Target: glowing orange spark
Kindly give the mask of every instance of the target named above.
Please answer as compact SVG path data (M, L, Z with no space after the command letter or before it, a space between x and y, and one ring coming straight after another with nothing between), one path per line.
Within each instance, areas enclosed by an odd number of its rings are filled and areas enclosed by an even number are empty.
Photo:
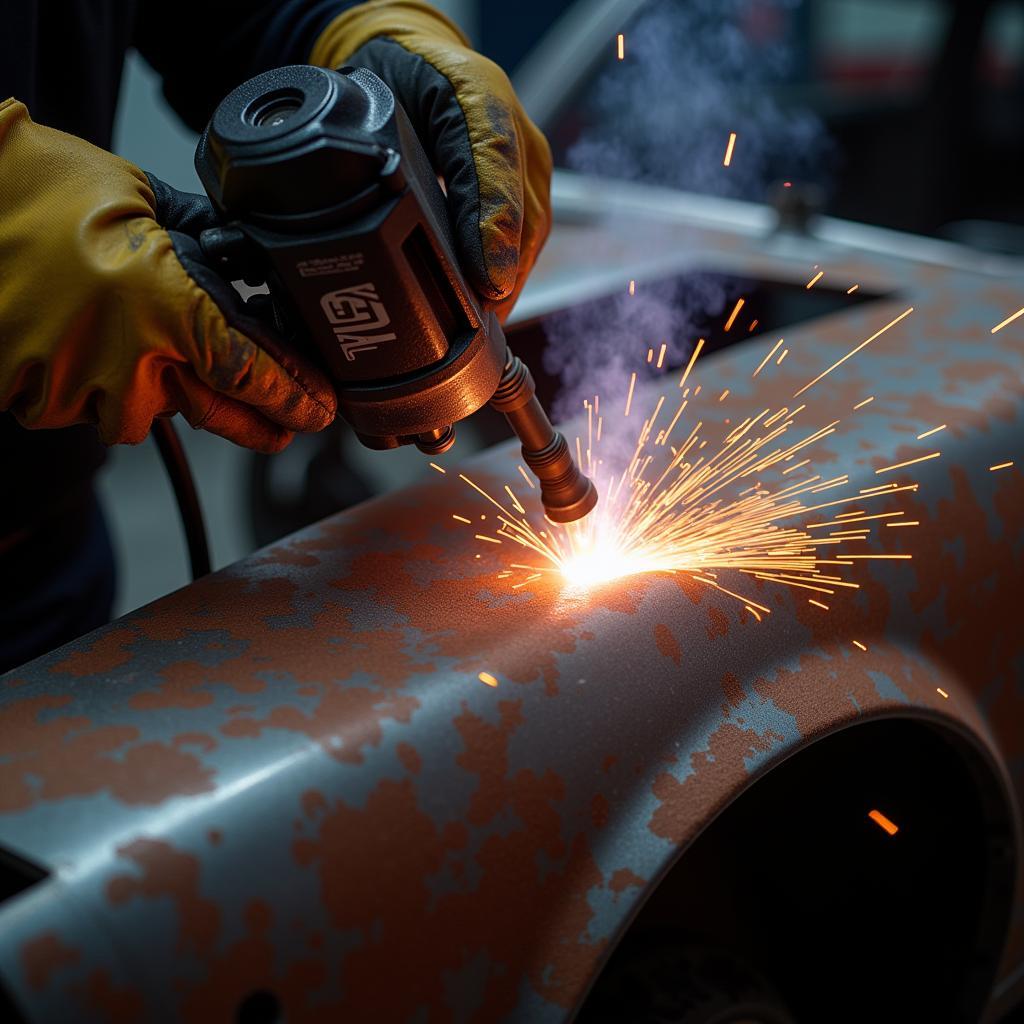
M617 36L617 59L620 61L624 59L624 34L620 32Z
M656 365L656 369L661 369L663 365L666 353L667 347L667 343L662 343L659 353Z
M445 475L446 470L440 466L430 461L429 465L434 469L440 473Z
M898 826L878 810L872 809L867 816L878 825L890 836L895 835L898 831Z
M729 138L726 151L723 162L723 165L727 167L730 165L737 136L735 132L731 132Z
M1014 461L1009 461L1002 463L989 467L989 471L995 471L1011 467L1014 465Z
M833 364L811 381L796 392L793 397L797 397L822 379L836 368L908 316L914 311L914 307L910 307L885 326L865 340L844 356Z
M603 498L594 512L578 523L537 528L510 486L505 485L508 507L463 474L459 476L499 511L493 536L474 535L491 543L511 542L536 556L541 564L513 563L511 569L529 574L510 586L517 590L553 573L567 586L587 588L639 573L682 573L739 601L750 611L769 615L770 608L731 586L719 574L730 570L763 581L812 592L814 606L831 610L822 599L842 589L858 589L860 584L825 570L825 566L852 567L861 559L910 559L911 554L852 554L837 549L831 558L825 557L833 545L865 544L873 528L905 515L902 510L872 513L868 501L918 489L917 483L887 483L848 494L850 475L843 473L827 479L809 469L811 453L803 451L837 431L839 419L805 432L794 426L805 406L762 409L738 422L708 427L699 419L679 444L668 443L686 408L697 400L702 386L685 387L705 340L699 339L678 386L684 390L667 428L658 427L667 396L660 393L651 413L638 426L632 457L606 469L596 446L601 437L601 416L594 439L593 422L600 400L586 401L586 449L580 434L576 436L577 458L594 480ZM785 525L787 520L805 521L812 512L836 509L835 519L798 526ZM636 371L631 376L624 417L630 413L636 395ZM838 489L839 495L820 502L815 496ZM732 393L726 388L714 398L721 402ZM534 484L520 464L518 468L532 488Z
M695 346L690 359L679 382L679 388L683 388L691 370L692 370L697 358L705 343L705 338L700 338Z
M784 339L780 338L758 366L753 373L751 377L756 377L782 344Z
M635 370L631 375L630 385L625 408L624 416L628 418L631 406L637 375Z
M829 610L829 606L823 603L813 599L808 599L808 603L816 606L825 610Z
M917 435L917 439L920 440L924 439L946 428L946 423L933 428Z
M526 470L522 465L518 465L517 468L520 473L523 477L531 489L535 489L535 485L532 479Z
M944 699L948 699L949 695L943 688L937 686L936 690Z
M478 673L478 679L483 683L492 687L497 687L499 683L498 679L490 673L482 671Z
M467 524L471 524L471 520L467 518L457 514L452 514L452 518L460 522Z
M868 404L874 400L874 396L870 396L853 407L854 411L858 410Z
M919 521L900 520L902 521L886 523L886 527L908 527L921 525Z
M902 468L935 458L940 456L941 452L937 451L932 453L875 470L876 475Z
M629 282L628 292L630 296L635 295L635 288L636 284L635 279L631 279Z
M859 284L855 284L849 288L846 292L847 296L852 294L859 289Z
M788 353L789 349L787 348L782 351L777 360L777 365L781 365L782 362Z
M727 321L724 326L724 331L727 332L731 329L737 317L745 302L745 299L741 297L737 302Z
M1021 308L991 329L990 333L994 334L1023 315L1024 315L1024 308Z
M844 558L849 559L881 559L904 560L908 560L912 558L911 554L844 554Z
M805 288L809 290L815 284L822 278L824 274L824 270L819 270L817 274L806 284Z
M853 640L852 643L860 649L866 652L868 648L864 644L857 640Z

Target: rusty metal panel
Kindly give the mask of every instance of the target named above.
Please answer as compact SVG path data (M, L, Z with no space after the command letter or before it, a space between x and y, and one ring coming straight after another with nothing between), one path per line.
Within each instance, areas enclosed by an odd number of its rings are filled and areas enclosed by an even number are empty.
M984 750L1018 808L1024 792L1024 699L1018 619L1024 566L1024 474L987 468L1018 456L1024 431L1024 347L1020 330L989 331L1021 302L1021 281L832 248L828 272L851 282L882 281L900 294L788 332L789 358L769 376L749 376L775 337L721 353L700 368L706 389L729 387L737 400L784 403L796 388L911 304L915 315L814 389L810 415L822 418L874 395L851 429L832 437L818 459L849 472L854 486L869 486L882 465L910 457L916 433L945 422L942 458L917 467L921 489L901 505L920 519L912 563L875 562L858 573L862 588L824 614L795 592L759 583L756 594L773 612L760 624L735 601L681 577L638 576L572 595L548 579L516 591L495 575L513 555L481 544L450 513L487 510L451 473L337 515L0 679L0 844L49 870L52 876L0 907L0 973L33 1020L228 1020L253 990L275 990L291 1023L371 1014L374 1019L562 1021L570 1016L612 943L652 885L713 816L780 760L833 730L877 716L913 716L951 723ZM778 265L777 256L727 233L691 227L706 253L747 252L747 266ZM499 487L517 472L511 443L474 460L473 477ZM1024 904L1019 883L1005 977L1024 961ZM884 550L906 550L905 531L882 531ZM650 383L637 398L646 402L675 381ZM639 245L641 232L622 231L620 246Z

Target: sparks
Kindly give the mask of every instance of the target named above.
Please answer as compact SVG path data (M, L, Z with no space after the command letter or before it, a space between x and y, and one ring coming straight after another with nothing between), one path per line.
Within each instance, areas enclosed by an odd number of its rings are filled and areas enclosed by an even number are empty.
M809 280L805 287L808 290L812 288L824 275L824 270L819 270L817 274L813 276L811 280Z
M752 374L752 377L756 377L783 343L784 339L780 338L764 358Z
M926 455L888 466L880 468L875 470L876 475L902 468L939 457L942 453L938 451Z
M990 333L994 334L1019 318L1024 315L1024 308L1021 308L991 329Z
M498 679L492 674L488 672L482 671L478 673L479 681L491 687L497 687L499 683Z
M949 693L940 687L936 688L937 693L945 699L949 699Z
M867 816L889 835L892 836L898 832L898 826L881 812L876 809L872 809Z
M624 59L625 51L624 34L620 32L617 36L617 59L620 61Z
M1014 465L1013 461L1008 461L1003 463L997 464L989 467L989 472L997 471L1003 469L1012 467Z
M939 432L945 429L947 425L943 424L917 435L917 440L922 440Z
M890 329L908 316L914 311L914 307L910 307L878 331L862 342L852 350L833 364L811 381L796 392L793 397L797 397L809 389L847 360L860 351Z
M725 156L722 164L726 167L730 166L734 147L737 137L736 132L731 132L728 141Z
M724 331L727 332L731 329L737 317L745 302L745 298L740 298L737 302L724 327Z
M844 577L864 560L910 560L910 552L883 553L870 549L879 526L919 524L890 505L900 494L917 492L917 482L886 483L854 490L847 472L825 478L814 470L814 446L837 432L841 420L804 426L800 420L808 405L754 408L742 419L701 418L694 408L702 389L699 383L687 385L705 341L698 340L676 389L657 394L650 411L631 417L633 406L648 397L636 388L637 372L631 372L625 408L611 433L616 455L602 458L600 397L585 400L583 429L573 440L579 464L594 481L601 496L597 508L582 520L565 526L543 519L544 529L536 526L536 501L523 502L507 484L500 499L463 474L459 477L495 508L493 533L476 533L476 539L522 552L522 563L501 559L501 578L513 589L553 586L579 592L644 573L683 577L735 599L758 620L772 609L751 595L752 585L786 586L826 612L842 592L859 589L860 584ZM935 452L876 470L884 473L939 457ZM715 408L731 394L729 388L712 391L702 400ZM623 431L633 430L632 447L622 456ZM525 481L534 486L522 464L517 466ZM872 505L876 498L887 503L884 511Z

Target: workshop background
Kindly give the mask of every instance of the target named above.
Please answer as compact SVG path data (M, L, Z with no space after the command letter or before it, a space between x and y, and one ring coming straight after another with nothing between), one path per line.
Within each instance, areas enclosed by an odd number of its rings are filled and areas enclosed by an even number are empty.
M765 183L772 180L773 142L800 149L799 201L831 215L947 238L989 251L1024 254L1024 7L1024 3L971 0L764 0L710 6L706 0L675 0L681 17L696 29L728 7L742 46L721 51L721 24L708 37L707 65L741 74L750 53L786 55L773 87L775 106L791 113L784 132L763 140L761 171L743 198L766 200ZM188 583L188 560L171 491L153 443L114 449L101 483L119 562L118 615ZM610 57L615 36L644 5L606 0L521 0L512 7L478 0L449 0L437 4L460 23L478 47L505 67L515 80L543 81L559 70L545 65L545 40L596 24L617 26L607 34ZM551 114L556 163L598 173L631 175L641 163L643 180L701 191L697 162L669 159L680 150L662 145L661 138L633 139L643 157L587 143L600 136L601 118L611 124L635 110L636 95L610 99L596 87ZM192 163L196 139L165 105L156 75L138 55L131 56L123 79L115 133L115 151L181 189L200 191ZM252 455L210 434L182 429L208 523L214 568L233 562L256 547L251 515ZM353 444L345 455L380 490L430 472L420 453L402 451L382 458ZM304 487L301 458L275 462L278 492ZM696 154L702 143L698 124L689 143ZM722 124L718 122L712 145L719 147ZM688 125L677 125L670 135L685 135ZM652 75L672 71L652 66Z

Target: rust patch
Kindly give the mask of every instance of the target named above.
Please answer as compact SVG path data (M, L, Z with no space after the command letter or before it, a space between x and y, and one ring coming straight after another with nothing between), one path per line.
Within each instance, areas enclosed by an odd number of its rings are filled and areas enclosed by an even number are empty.
M402 742L397 745L397 752L401 762L407 771L413 774L418 774L422 764L420 756L414 747L410 744Z
M0 752L5 757L0 764L0 811L7 812L28 808L36 799L55 800L109 790L114 797L128 804L157 804L175 795L192 794L213 790L212 772L194 756L157 741L130 746L141 734L137 727L126 725L94 726L88 717L56 717L40 722L43 713L62 708L72 701L70 696L40 696L12 702L0 710Z
M646 884L646 880L627 868L620 868L614 872L609 881L608 888L616 894L620 894L630 887L643 888Z
M733 708L739 707L743 701L745 696L743 687L739 679L732 672L727 672L723 674L721 682L722 688L728 702Z
M315 790L309 790L302 794L301 803L303 813L309 818L315 818L322 814L326 811L328 806L327 801L322 792Z
M671 631L666 625L659 623L654 627L654 637L658 650L664 657L670 658L678 667L681 663L682 653L677 640Z
M708 609L709 621L709 625L707 629L708 639L713 640L717 637L723 637L727 635L729 631L729 620L727 615L719 608L712 605Z
M127 663L132 659L133 655L129 648L132 641L136 639L136 632L128 626L118 625L90 639L87 646L73 650L62 660L50 667L50 673L66 673L79 678L97 675L102 676Z
M197 856L177 850L167 842L143 838L117 848L118 856L135 862L141 870L141 876L122 875L112 878L107 884L107 896L112 904L121 904L137 897L149 899L167 897L173 901L178 912L179 924L177 947L180 953L190 949L202 956L209 953L217 936L220 925L220 911L215 903L201 896L199 891L200 865Z
M145 1024L144 1003L141 994L134 988L116 986L107 971L100 969L91 972L81 993L85 1004L93 1011L97 1018L110 1024Z
M29 987L36 991L43 991L49 983L52 974L80 962L81 952L76 948L66 945L54 931L48 931L23 944L20 953L22 967Z

